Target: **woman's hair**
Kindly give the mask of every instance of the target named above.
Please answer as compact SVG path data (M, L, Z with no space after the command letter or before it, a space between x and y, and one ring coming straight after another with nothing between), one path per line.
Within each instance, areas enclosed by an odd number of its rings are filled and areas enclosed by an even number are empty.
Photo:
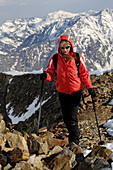
M60 45L61 47L64 43L68 43L71 47L71 43L67 40L61 40Z

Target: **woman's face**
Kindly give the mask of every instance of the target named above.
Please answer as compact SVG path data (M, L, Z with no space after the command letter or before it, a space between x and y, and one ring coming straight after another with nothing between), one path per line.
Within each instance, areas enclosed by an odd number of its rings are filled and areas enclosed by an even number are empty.
M65 43L61 44L60 48L62 53L65 54L69 54L70 50L70 46L71 47L69 43L67 42L63 42Z

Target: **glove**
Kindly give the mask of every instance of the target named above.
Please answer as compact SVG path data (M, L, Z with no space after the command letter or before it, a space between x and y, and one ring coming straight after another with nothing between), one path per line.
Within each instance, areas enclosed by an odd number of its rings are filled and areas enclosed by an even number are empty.
M96 97L96 94L94 88L89 88L88 91L92 98Z
M47 75L44 71L41 75L40 73L40 80L45 80L47 77Z

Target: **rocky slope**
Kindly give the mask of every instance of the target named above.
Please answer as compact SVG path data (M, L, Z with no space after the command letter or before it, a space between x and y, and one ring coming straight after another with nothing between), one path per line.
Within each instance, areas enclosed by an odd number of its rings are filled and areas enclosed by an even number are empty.
M59 36L63 34L68 34L72 37L75 51L79 51L85 58L89 70L109 70L113 69L113 41L112 37L113 37L112 33L113 27L113 9L105 9L101 11L90 11L86 13L75 14L63 11L59 11L52 13L48 14L45 18L36 18L20 19L16 19L12 21L6 21L0 28L0 71L7 71L11 70L26 71L39 70L43 68L47 65L49 59L57 50Z
M92 170L99 170L102 168L109 168L111 167L111 163L112 161L110 156L113 152L105 147L97 145L93 147L91 152L90 152L85 158L83 153L84 151L85 150L78 146L74 143L71 143L69 146L67 139L57 139L54 134L54 133L48 131L44 131L47 129L40 129L39 133L39 137L35 134L28 135L28 134L24 132L23 134L18 131L17 131L12 128L6 128L2 115L0 115L0 168L6 170L10 169L17 170L23 169L24 170L57 170L65 169L72 170L70 169L77 170L85 169Z
M27 133L36 132L37 123L38 119L38 115L40 106L40 98L41 82L38 74L29 74L18 76L14 76L8 75L1 73L0 76L0 113L2 113L6 122L8 124L7 122L12 122L12 124L17 124L15 125L17 129L21 127L23 131L24 129ZM113 72L107 72L100 76L92 75L91 77L93 86L94 86L97 95L95 103L98 117L100 126L101 125L103 124L112 117L113 107L108 105L109 101L112 99L113 93ZM49 130L53 125L56 122L62 121L62 117L60 105L58 97L58 95L55 91L55 86L54 81L52 82L45 82L44 87L44 93L42 107L41 120L40 127L46 126ZM80 129L81 129L85 130L80 134L87 135L87 127L91 126L89 132L90 134L90 130L95 131L96 129L95 115L93 109L91 98L88 93L87 90L84 90L84 96L85 104L81 100L81 105L79 109L79 113L78 117L80 124ZM96 140L96 134L94 135L92 131L92 135L95 140Z
M25 169L26 166L29 169L64 169L83 169L84 166L87 169L100 169L104 167L111 167L111 160L110 156L112 152L106 148L98 145L99 138L95 116L92 104L91 98L86 90L84 90L84 96L85 104L81 100L81 105L79 109L78 120L79 118L79 125L81 133L80 140L80 148L74 144L68 146L68 132L66 128L62 119L62 115L57 93L55 93L54 86L53 82L49 83L45 83L44 88L44 96L43 101L46 101L42 106L41 120L40 125L39 136L36 136L36 132L38 119L39 107L37 107L40 101L38 97L36 97L40 95L41 83L39 79L39 75L35 74L29 74L18 76L13 76L0 73L0 111L3 116L4 117L0 116L0 159L1 167L4 167L4 169L17 169L21 167ZM107 72L100 76L92 75L91 77L92 83L96 91L97 96L95 100L96 109L101 135L102 139L106 143L113 143L113 137L108 134L106 130L108 130L102 125L108 120L113 118L113 106L110 106L109 103L112 98L113 94L113 72ZM86 148L93 151L84 159L83 152ZM29 117L25 116L30 108ZM35 102L35 105L33 105L35 109L29 107ZM13 118L13 124L9 123L11 121L10 118ZM22 117L25 121L22 121ZM6 126L4 121L4 120L6 121ZM20 119L20 122L16 121ZM62 159L64 160L62 163ZM16 123L15 125L14 120Z

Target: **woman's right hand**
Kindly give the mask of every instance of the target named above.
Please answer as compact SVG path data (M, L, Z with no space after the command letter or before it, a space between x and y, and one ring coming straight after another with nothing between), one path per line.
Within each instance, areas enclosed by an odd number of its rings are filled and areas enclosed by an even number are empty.
M47 76L46 72L42 72L44 73L40 74L40 80L44 80L48 77Z

